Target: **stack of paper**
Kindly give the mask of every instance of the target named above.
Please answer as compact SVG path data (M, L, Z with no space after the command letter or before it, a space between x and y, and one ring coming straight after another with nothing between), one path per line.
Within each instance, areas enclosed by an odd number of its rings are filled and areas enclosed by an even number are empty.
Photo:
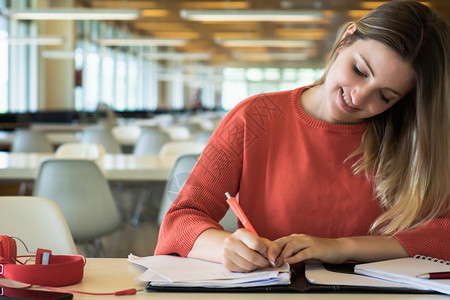
M398 283L406 284L414 288L430 290L436 291L450 295L450 279L426 279L418 278L417 275L432 272L450 272L450 263L430 258L413 257L413 258L409 257L357 265L355 268L355 273L369 276Z
M268 268L248 273L244 273L230 272L221 264L196 259L165 255L142 257L138 257L130 254L128 258L129 261L148 268L137 280L147 282L154 286L198 287L213 287L217 288L230 287L246 287L276 285L286 285L290 283L290 278L289 265L286 264L279 268Z

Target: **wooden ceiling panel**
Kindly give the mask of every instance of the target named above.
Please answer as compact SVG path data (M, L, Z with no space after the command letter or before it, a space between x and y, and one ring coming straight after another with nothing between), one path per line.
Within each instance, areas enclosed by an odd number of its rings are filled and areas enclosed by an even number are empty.
M182 37L192 39L187 45L176 47L176 51L197 52L208 52L213 54L213 64L235 61L231 54L236 51L262 53L275 52L279 53L282 48L264 47L242 47L238 49L231 49L219 46L216 42L217 39L270 39L274 40L294 39L316 41L309 48L307 52L308 57L300 63L317 65L317 62L323 61L334 40L337 29L347 22L360 17L373 8L386 1L332 0L249 0L245 1L231 0L220 1L216 0L150 0L75 0L78 6L101 8L130 8L141 9L141 17L134 21L127 21L123 22L130 30L143 37L151 37L166 38ZM180 16L180 11L186 9L245 10L249 9L268 10L294 10L305 9L323 12L323 19L318 22L301 23L283 22L200 22L184 20ZM439 13L450 20L450 0L430 0L425 3L439 11ZM285 65L272 60L266 60L270 56L259 55L266 58L261 62L261 66L270 66ZM115 24L122 24L118 20Z

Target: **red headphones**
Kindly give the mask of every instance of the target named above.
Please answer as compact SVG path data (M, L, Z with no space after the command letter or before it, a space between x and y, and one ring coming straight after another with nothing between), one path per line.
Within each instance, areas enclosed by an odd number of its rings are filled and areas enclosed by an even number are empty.
M84 257L80 255L52 255L51 250L37 249L36 255L30 256L17 256L17 252L16 241L11 237L4 235L0 235L0 275L12 280L33 285L50 286L56 287L70 285L80 282L83 277L84 266L86 261ZM16 259L19 257L35 257L35 264L26 265Z

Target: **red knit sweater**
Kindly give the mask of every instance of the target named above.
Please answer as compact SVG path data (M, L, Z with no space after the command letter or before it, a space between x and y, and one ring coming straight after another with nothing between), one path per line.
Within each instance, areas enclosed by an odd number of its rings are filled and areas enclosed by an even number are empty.
M272 240L295 233L301 233L330 238L363 235L367 235L371 225L382 211L378 201L374 200L372 182L363 176L352 173L351 165L355 160L345 160L359 145L366 124L347 125L326 123L309 117L303 110L300 103L302 89L264 94L251 97L237 105L224 119L216 130L178 197L168 212L161 227L155 255L175 253L186 257L199 234L210 228L222 229L218 222L228 209L225 192L233 195L239 192L239 202L259 235ZM450 260L450 211L445 218L435 220L415 230L400 233L395 236L404 246L410 255L421 254Z

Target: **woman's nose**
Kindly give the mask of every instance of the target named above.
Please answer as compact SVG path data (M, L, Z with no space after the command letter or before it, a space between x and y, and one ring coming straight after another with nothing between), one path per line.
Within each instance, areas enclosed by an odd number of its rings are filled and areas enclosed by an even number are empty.
M369 87L362 85L357 85L352 89L351 94L352 102L356 107L364 106L364 104L368 101L371 94L372 93Z

